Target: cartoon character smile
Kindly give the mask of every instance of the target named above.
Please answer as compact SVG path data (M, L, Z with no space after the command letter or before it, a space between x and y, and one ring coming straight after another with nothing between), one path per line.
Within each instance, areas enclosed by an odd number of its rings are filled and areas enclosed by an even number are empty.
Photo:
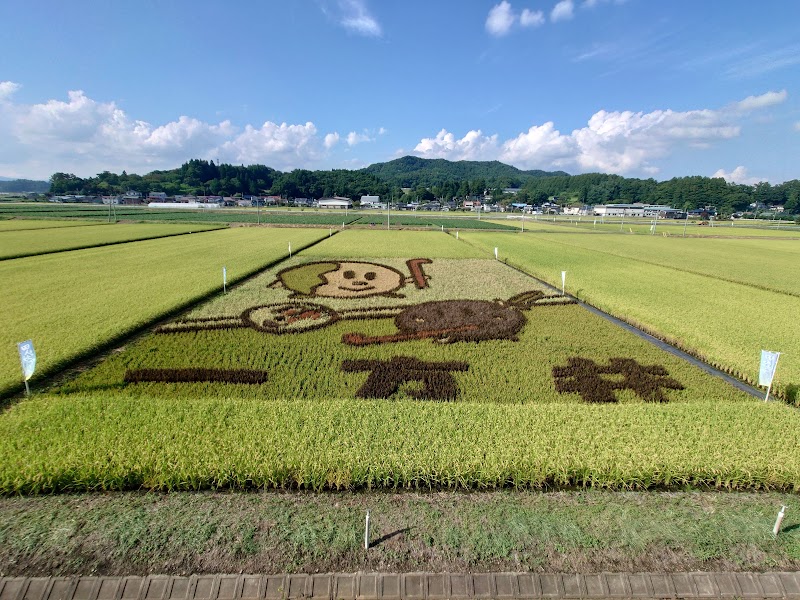
M314 262L285 269L277 273L277 279L270 287L283 287L292 291L292 297L362 298L376 296L403 298L397 291L407 283L413 282L419 290L427 287L427 277L422 269L422 265L431 263L431 259L413 259L406 262L411 275L408 277L395 268L374 263L354 261L328 261Z

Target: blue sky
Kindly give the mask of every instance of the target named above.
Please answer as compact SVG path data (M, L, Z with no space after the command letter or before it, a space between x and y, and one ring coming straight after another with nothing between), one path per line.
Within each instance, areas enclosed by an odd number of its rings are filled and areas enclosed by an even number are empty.
M3 39L0 55L0 176L46 178L58 170L88 177L103 170L137 172L173 168L195 156L238 164L262 163L281 170L355 168L409 154L454 160L499 160L526 169L604 172L660 179L688 175L722 176L743 183L800 179L800 37L800 1L525 0L285 0L232 2L145 0L134 2L8 0L0 4Z

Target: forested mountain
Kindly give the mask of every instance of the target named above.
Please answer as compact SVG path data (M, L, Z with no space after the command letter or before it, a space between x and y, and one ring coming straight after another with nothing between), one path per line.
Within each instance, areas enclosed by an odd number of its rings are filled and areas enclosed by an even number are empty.
M41 181L22 179L18 179L14 180L6 178L0 178L0 192L9 193L23 193L27 192L36 193L45 193L49 191L50 187L50 183L47 181Z
M566 172L560 171L550 172L538 170L524 171L497 161L460 161L454 162L443 159L427 159L411 156L407 156L383 163L376 163L362 170L399 187L415 188L421 186L428 188L446 183L454 183L459 184L463 181L485 180L490 187L497 188L521 187L523 183L534 178L554 176L569 176Z
M555 195L563 203L595 204L613 202L638 202L671 205L676 208L691 209L712 205L725 214L746 210L753 203L784 206L787 212L800 212L800 181L794 180L777 185L764 182L753 185L730 184L723 179L696 176L676 178L662 182L595 173L572 176L563 172L523 171L496 161L489 162L432 160L407 156L399 159L357 170L312 171L300 169L285 174L263 165L235 166L194 159L173 170L153 172L143 176L123 172L119 175L106 171L94 177L83 179L71 174L57 173L51 177L51 193L120 194L130 190L142 192L161 191L170 196L181 194L211 195L260 194L278 194L288 198L306 197L341 196L357 199L362 195L371 194L402 201L462 197L490 192L496 200L540 203ZM502 189L521 186L518 196L504 195Z

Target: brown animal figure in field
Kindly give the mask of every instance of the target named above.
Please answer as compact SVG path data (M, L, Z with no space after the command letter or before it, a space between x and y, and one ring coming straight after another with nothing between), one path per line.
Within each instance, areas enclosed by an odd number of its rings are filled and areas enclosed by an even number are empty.
M567 304L575 301L561 296L549 296L540 291L532 291L519 294L506 301L454 300L432 301L404 308L394 319L399 333L381 336L367 336L357 333L346 333L341 340L346 344L358 346L424 339L430 339L440 343L452 343L462 341L477 341L506 339L516 341L517 335L527 321L522 311L543 304Z

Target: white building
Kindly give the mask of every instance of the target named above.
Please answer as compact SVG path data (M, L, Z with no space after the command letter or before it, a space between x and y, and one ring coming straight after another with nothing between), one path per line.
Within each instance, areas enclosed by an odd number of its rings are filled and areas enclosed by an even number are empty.
M360 204L362 208L378 208L382 207L380 200L380 196L374 195L362 195L360 199Z
M150 208L180 209L215 209L220 208L220 203L203 203L193 202L185 203L163 202L151 202L146 205Z
M319 208L346 209L352 208L353 204L351 200L346 198L333 197L335 198L321 198L317 204Z
M657 217L661 211L665 211L672 210L672 207L665 205L647 205L640 203L632 204L616 204L598 205L594 206L593 211L594 215L605 217Z
M590 214L592 210L592 207L585 205L573 205L564 207L563 214L570 215L584 216Z

